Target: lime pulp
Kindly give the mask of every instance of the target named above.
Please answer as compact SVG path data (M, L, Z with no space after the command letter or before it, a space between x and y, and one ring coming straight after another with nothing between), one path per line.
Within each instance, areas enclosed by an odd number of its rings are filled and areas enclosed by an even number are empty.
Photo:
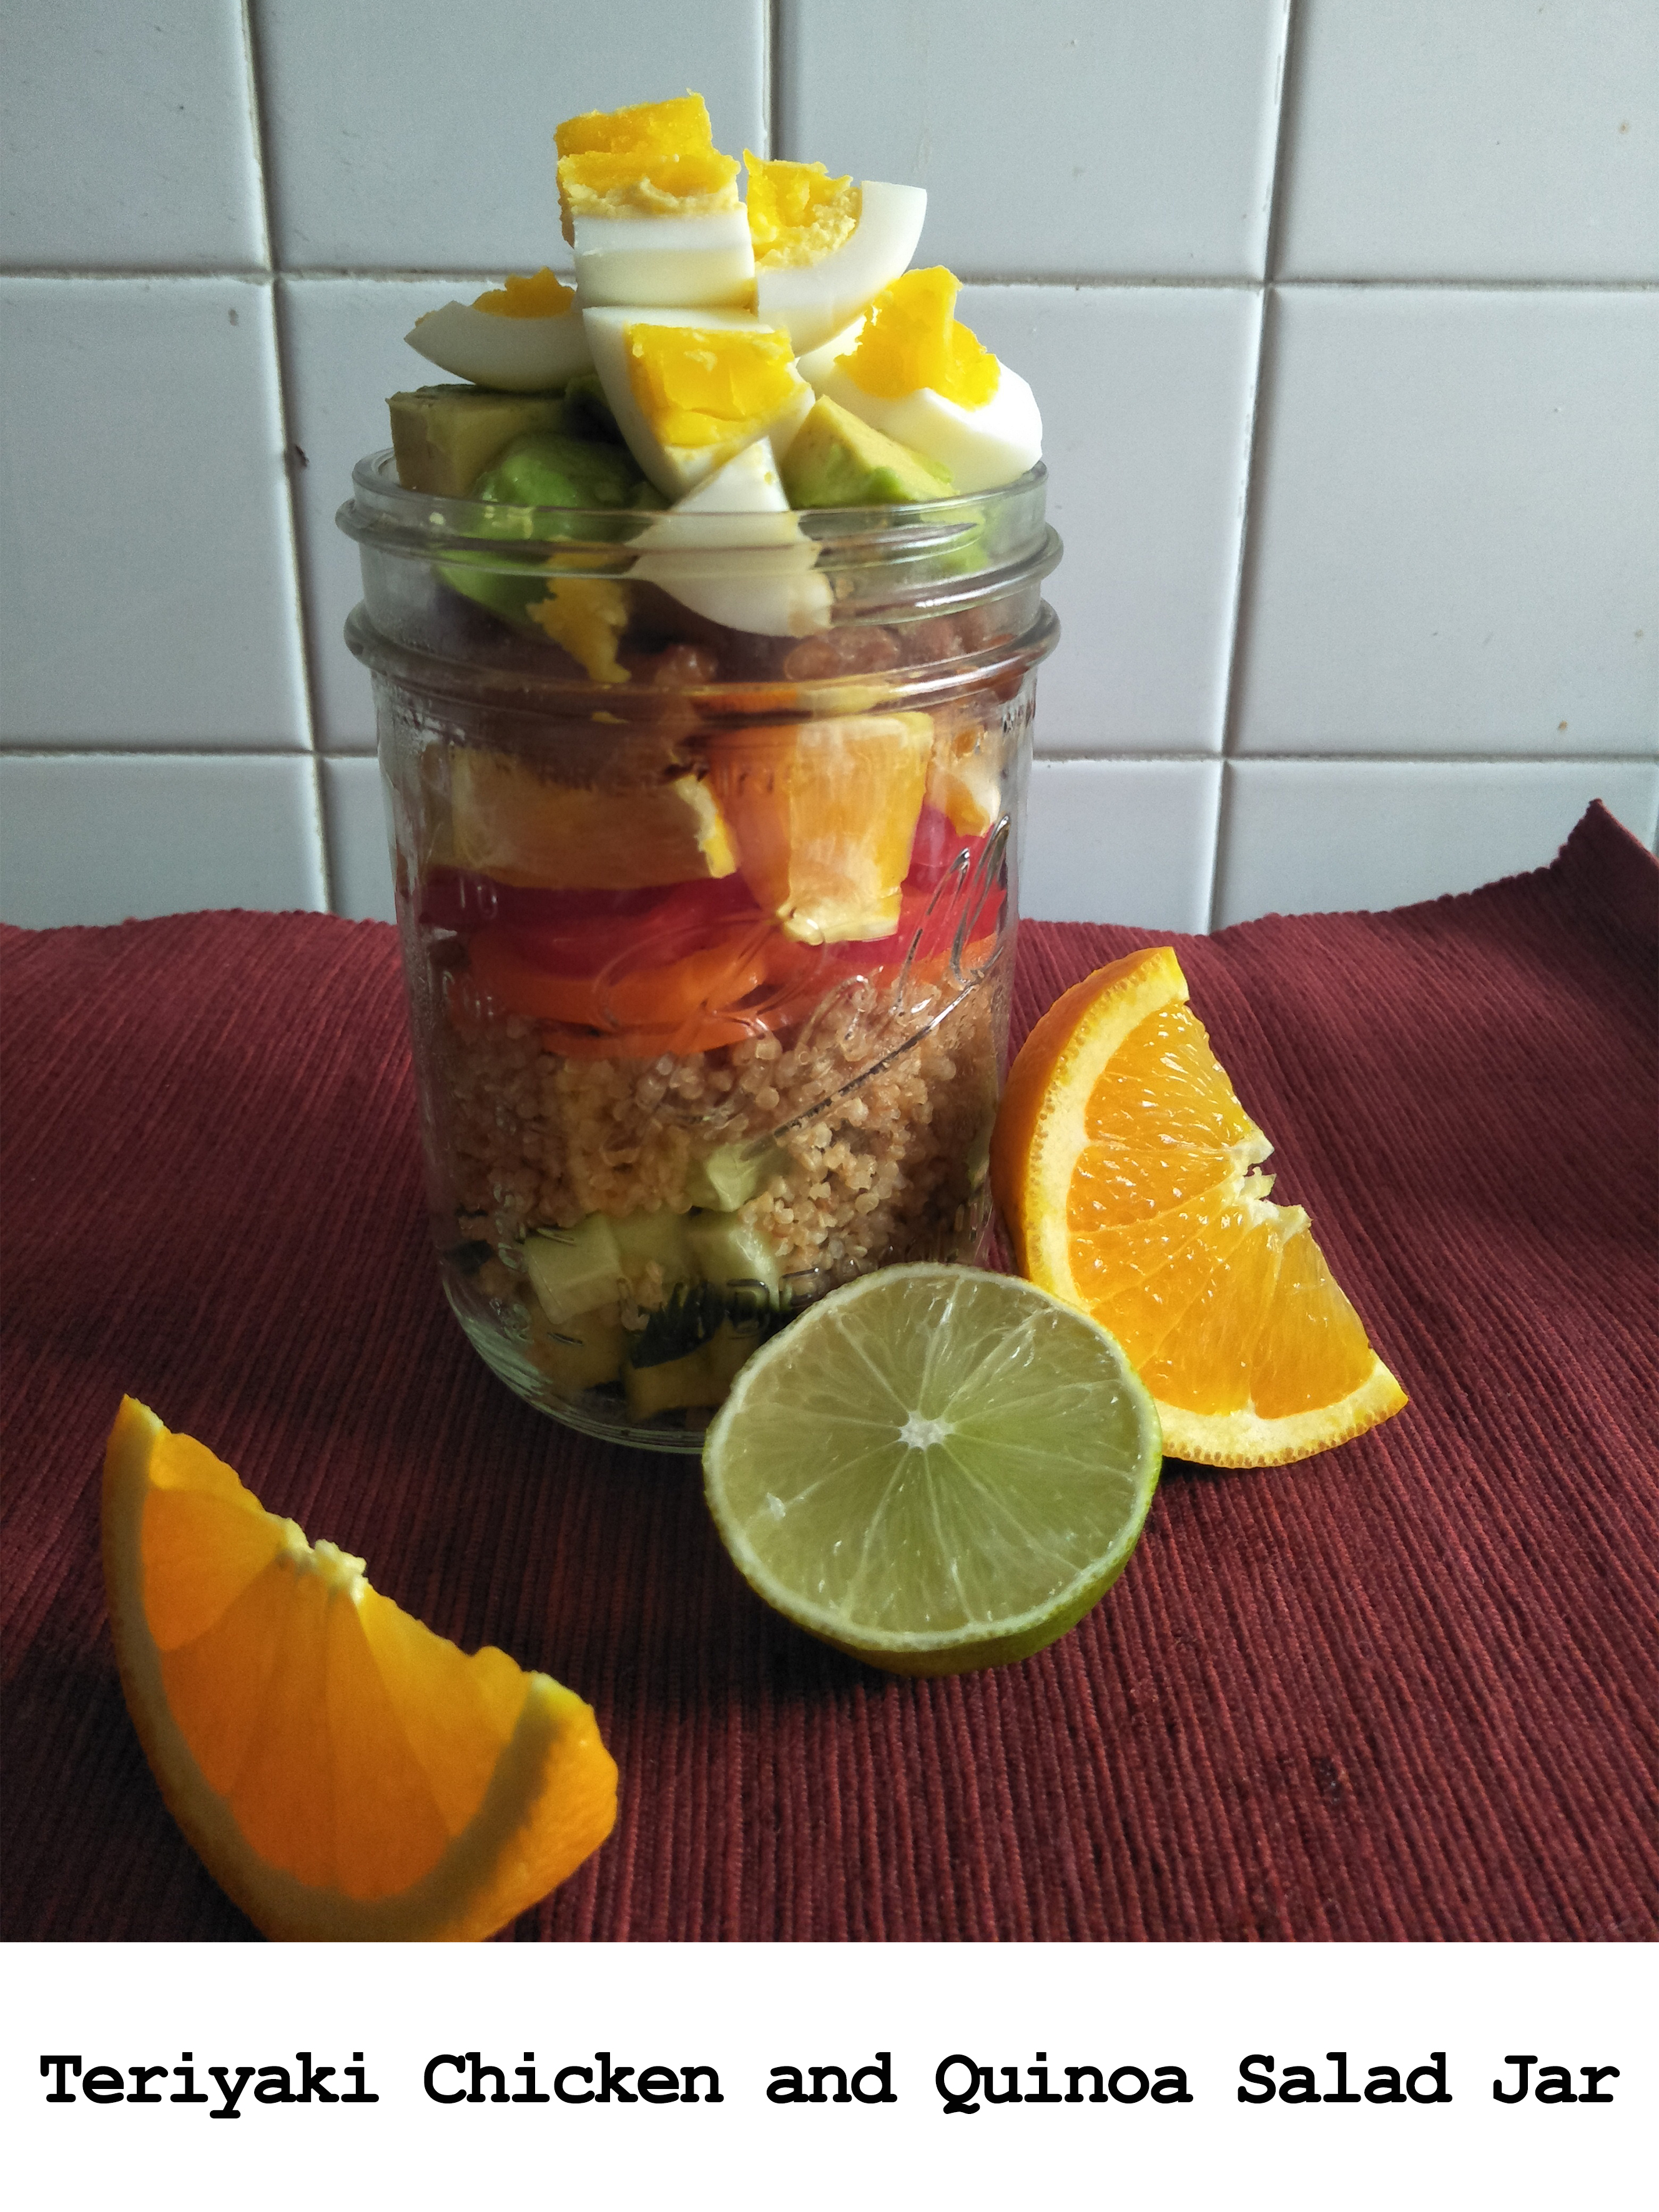
M907 1674L950 1674L1030 1656L1074 1625L1121 1574L1145 1525L1163 1452L1157 1409L1115 1340L1091 1320L1024 1280L944 1264L920 1263L884 1269L844 1286L810 1309L746 1363L704 1441L705 1491L719 1531L736 1565L759 1595L804 1630L880 1668Z

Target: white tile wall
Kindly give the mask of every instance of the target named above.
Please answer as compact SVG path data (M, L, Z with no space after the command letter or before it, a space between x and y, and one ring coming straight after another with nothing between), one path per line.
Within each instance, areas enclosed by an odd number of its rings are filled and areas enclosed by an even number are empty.
M6 67L0 86L0 193L9 264L81 269L259 268L266 264L264 211L258 167L253 93L240 0L170 0L162 7L134 7L130 0L73 0L73 5L29 5L27 1L4 9Z
M1654 624L1659 546L1659 293L1366 288L1285 289L1272 304L1271 394L1259 439L1248 618L1239 691L1238 747L1243 752L1654 752L1659 749L1659 627Z
M309 741L270 288L239 278L0 278L0 624L9 666L0 716L4 741L27 746L304 748Z
M1225 836L1214 919L1219 927L1286 908L1286 886L1293 887L1297 906L1313 910L1378 908L1468 890L1495 878L1542 866L1555 855L1563 832L1595 798L1650 844L1659 824L1659 767L1641 761L1455 762L1248 760L1226 765Z
M1477 277L1566 281L1651 280L1659 255L1659 23L1650 0L1299 0L1291 190L1286 203L1281 272L1285 277Z
M351 920L394 921L395 905L386 820L378 763L369 757L325 758L320 764L326 823L329 869L332 910Z
M3 0L0 410L7 526L0 554L0 915L39 924L229 902L388 911L367 681L339 643L355 565L331 522L356 455L385 442L384 395L422 373L399 343L414 314L487 276L557 254L550 131L575 109L702 88L720 140L927 185L933 199L923 252L969 278L963 315L1038 388L1066 559L1051 587L1066 635L1042 676L1024 891L1027 910L1195 928L1262 911L1382 904L1463 887L1547 856L1595 794L1651 842L1659 797L1659 28L1643 0L155 0L147 9Z
M765 0L722 0L715 6L685 7L674 0L609 0L599 9L579 0L257 0L255 11L268 125L274 233L280 266L291 269L373 270L537 268L562 248L552 155L552 129L568 114L697 89L706 97L721 146L763 151Z
M1021 859L1021 910L1036 920L1073 920L1125 924L1174 932L1198 932L1207 928L1221 764L1211 760L1039 760L1034 763L1028 829Z
M923 252L969 278L1261 277L1266 249L1287 0L1024 0L1017 7L981 0L784 0L781 22L781 154L825 161L833 172L924 185L932 202Z
M343 619L362 592L356 549L336 527L335 514L351 494L351 470L362 454L391 443L386 399L393 392L438 379L439 372L422 363L402 341L417 317L453 299L474 297L477 283L445 277L341 279L284 276L276 286L286 374L289 434L297 462L293 481L319 745L326 750L374 750L374 711L368 680L344 646Z
M83 754L0 755L0 882L5 885L7 916L35 927L107 923L200 907L318 910L326 904L315 787L310 763L297 758Z
M1045 457L1054 481L1049 514L1066 547L1047 592L1063 624L1063 644L1040 678L1039 750L1050 752L1217 752L1221 749L1261 311L1261 293L1249 289L1023 286L967 288L957 301L961 319L1032 382L1043 408Z

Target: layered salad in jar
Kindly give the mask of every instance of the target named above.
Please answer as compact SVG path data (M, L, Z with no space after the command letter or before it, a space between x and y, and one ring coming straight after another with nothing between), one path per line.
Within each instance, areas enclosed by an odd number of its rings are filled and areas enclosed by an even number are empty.
M434 1221L450 1299L474 1344L521 1395L580 1427L690 1449L745 1357L804 1302L894 1261L977 1257L990 1228L985 1160L1006 1054L1013 926L1013 836L1029 750L1034 667L1054 635L1037 589L1059 547L1043 523L1040 418L1029 387L956 320L950 271L913 268L926 194L787 161L735 161L714 149L704 103L690 96L561 125L556 173L573 281L541 270L421 319L409 343L451 378L392 397L392 453L362 465L343 524L363 545L366 594L349 634L374 672Z

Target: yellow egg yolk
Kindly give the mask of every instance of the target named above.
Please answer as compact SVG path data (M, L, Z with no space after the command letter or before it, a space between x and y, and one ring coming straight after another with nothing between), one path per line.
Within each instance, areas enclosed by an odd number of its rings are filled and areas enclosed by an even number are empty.
M625 336L630 389L653 435L665 447L703 447L726 443L751 426L757 429L782 410L797 386L788 337L781 331L706 331L685 326L640 324L628 326Z
M811 265L843 245L857 227L861 211L861 190L848 177L830 179L823 163L758 160L746 151L744 159L748 171L747 215L757 266L769 269Z
M690 92L682 98L652 103L641 103L612 111L592 111L564 120L555 130L556 148L560 156L619 152L679 154L712 148L712 125L702 96Z
M626 595L621 584L610 580L568 577L550 584L547 598L529 606L529 617L580 663L592 680L607 684L629 682L629 672L617 660L615 651L629 618Z
M997 392L1000 373L996 359L966 327L954 321L953 302L961 283L947 269L939 267L910 271L896 278L872 301L856 345L839 362L858 388L873 397L895 399L927 387L969 410L985 404Z
M507 276L502 289L485 291L471 303L475 309L506 319L544 319L568 313L576 296L574 289L561 283L549 268L544 267L531 276Z
M704 212L736 204L737 161L714 149L708 112L702 96L690 93L681 99L576 116L559 125L556 131L559 189L567 239L574 214L617 215Z

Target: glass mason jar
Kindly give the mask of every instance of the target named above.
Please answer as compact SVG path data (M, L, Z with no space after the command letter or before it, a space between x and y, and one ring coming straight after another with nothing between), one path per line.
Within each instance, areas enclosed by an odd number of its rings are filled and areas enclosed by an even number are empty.
M580 1430L661 1449L692 1451L744 1358L802 1304L841 1282L895 1261L980 1257L992 1226L986 1155L1006 1060L1022 820L1036 669L1058 633L1039 588L1060 552L1044 516L1044 470L993 493L912 507L698 516L505 507L404 489L387 452L360 463L339 524L360 544L364 592L346 635L373 676L433 1226L447 1297L484 1361L525 1400Z

